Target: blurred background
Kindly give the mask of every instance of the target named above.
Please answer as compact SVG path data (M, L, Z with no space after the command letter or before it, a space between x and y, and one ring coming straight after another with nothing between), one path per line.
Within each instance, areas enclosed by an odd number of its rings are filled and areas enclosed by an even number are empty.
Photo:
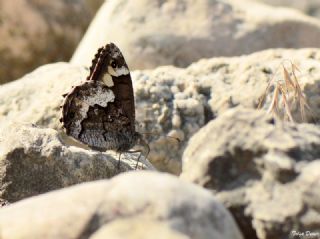
M0 7L0 83L4 83L18 78L31 71L37 67L46 63L69 60L99 7L104 0L59 0L55 1L39 0L12 0L14 1L0 0Z
M128 2L121 0L117 1L89 0L57 0L53 1L41 0L0 0L0 83L2 84L19 78L43 64L61 61L69 61L72 57L72 62L78 64L89 65L92 57L97 48L109 41L116 41L125 54L131 68L136 69L154 68L159 65L174 65L184 67L197 60L204 57L241 55L263 49L279 47L319 47L310 34L314 29L308 23L303 26L305 30L302 34L308 34L308 39L292 40L291 32L298 34L301 21L295 22L294 16L286 18L291 13L280 13L269 21L259 19L253 14L257 7L263 16L265 12L271 11L273 16L278 14L271 9L263 8L245 0L229 1L149 1L145 0ZM287 7L296 9L308 15L316 17L320 17L320 0L254 0L270 5ZM286 35L289 40L282 36L284 30ZM276 38L280 33L281 39ZM302 38L299 34L295 38ZM91 22L91 27L87 30Z

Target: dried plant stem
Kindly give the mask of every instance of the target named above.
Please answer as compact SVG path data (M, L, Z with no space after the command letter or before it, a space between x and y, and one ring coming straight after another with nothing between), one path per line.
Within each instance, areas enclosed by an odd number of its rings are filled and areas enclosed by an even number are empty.
M283 61L278 68L269 82L262 96L259 101L258 108L262 108L265 103L268 94L272 86L274 87L272 94L271 102L266 112L269 114L271 113L281 118L281 112L282 110L283 120L287 118L288 120L293 122L295 121L293 117L291 112L293 107L293 104L297 102L300 109L301 119L302 121L306 121L306 116L305 107L312 113L311 107L309 106L300 86L296 72L300 72L299 68L293 63L290 61L290 70L286 68ZM276 76L280 68L282 68L283 78L277 79L276 80Z

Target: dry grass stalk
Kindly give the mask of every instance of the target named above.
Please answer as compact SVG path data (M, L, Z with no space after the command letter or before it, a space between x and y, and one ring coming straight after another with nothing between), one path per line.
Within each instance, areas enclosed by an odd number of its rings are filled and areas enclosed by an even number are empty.
M303 93L297 77L297 72L300 72L299 68L293 63L290 60L290 69L286 68L283 61L281 65L283 77L279 79L275 78L279 69L276 71L272 78L268 83L267 87L263 95L260 99L258 107L259 109L263 107L265 103L267 95L272 87L274 88L272 91L272 99L270 104L267 110L267 113L271 113L276 116L284 120L295 121L291 113L293 106L297 104L300 110L301 119L303 122L306 121L306 117L305 108L306 108L312 113L310 106L309 106Z

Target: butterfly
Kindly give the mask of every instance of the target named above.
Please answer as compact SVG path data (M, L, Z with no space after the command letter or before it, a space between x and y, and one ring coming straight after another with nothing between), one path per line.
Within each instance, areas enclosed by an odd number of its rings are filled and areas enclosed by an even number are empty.
M123 56L119 48L113 43L106 44L106 46L99 48L92 62L89 75L83 83L74 87L69 93L64 95L65 98L62 107L62 118L60 119L65 129L66 134L86 145L92 149L100 151L113 150L119 153L118 168L120 164L121 153L128 152L139 152L140 154L137 160L137 165L143 152L146 158L150 150L148 145L143 138L141 134L135 131L135 106L132 82L129 69ZM138 145L142 146L143 150L128 151Z

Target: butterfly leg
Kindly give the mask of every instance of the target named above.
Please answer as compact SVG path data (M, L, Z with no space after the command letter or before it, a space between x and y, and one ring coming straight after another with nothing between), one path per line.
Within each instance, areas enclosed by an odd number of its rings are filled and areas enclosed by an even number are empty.
M140 159L141 155L142 155L142 151L138 151L139 153L139 154L135 168L135 170L137 170Z
M117 164L117 168L120 169L121 157L122 152L119 152L118 163Z
M127 153L139 153L139 155L137 159L137 162L135 168L136 170L138 168L138 164L142 155L143 151L144 150L129 150L131 151L127 151Z
M138 167L139 162L142 155L144 155L144 156L146 159L150 151L149 145L143 140L142 135L141 137L138 141L137 145L141 146L143 148L136 150L132 151L128 151L128 152L133 153L139 153L139 154L136 165L135 169L139 168Z

